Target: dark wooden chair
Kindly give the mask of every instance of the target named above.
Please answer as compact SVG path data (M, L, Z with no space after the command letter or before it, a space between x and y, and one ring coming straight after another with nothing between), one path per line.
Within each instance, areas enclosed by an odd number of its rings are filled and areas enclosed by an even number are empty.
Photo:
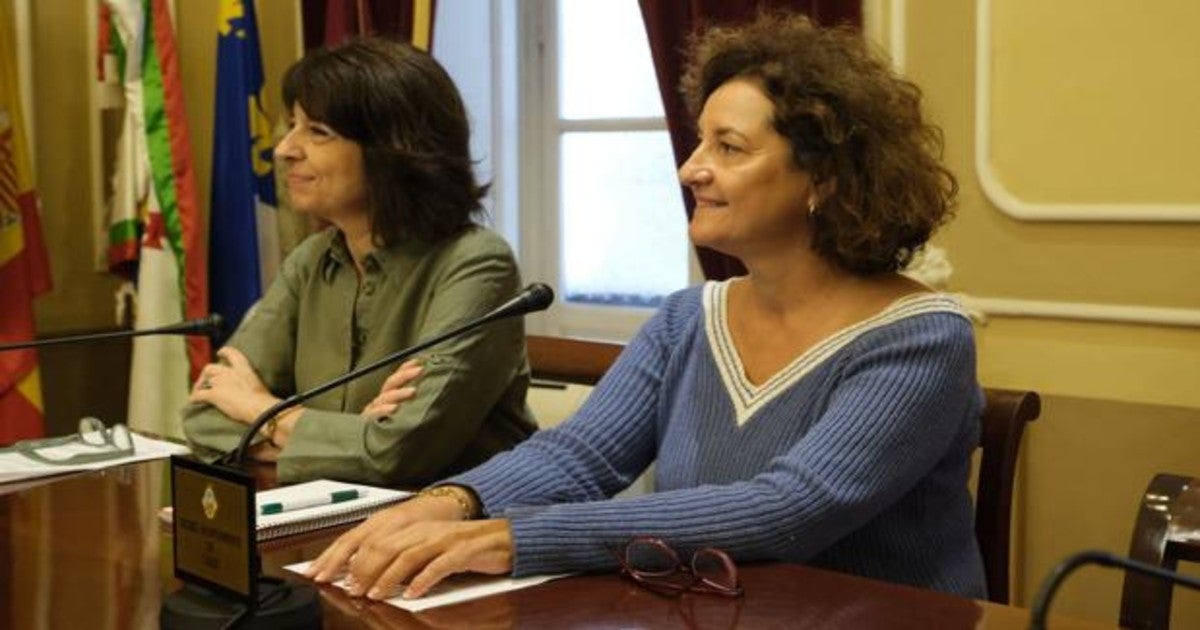
M1136 560L1172 571L1176 571L1179 560L1200 562L1200 542L1194 538L1200 516L1200 479L1170 474L1156 474L1150 482L1141 500L1129 550L1129 556ZM1173 595L1173 585L1163 580L1128 571L1124 579L1121 602L1120 623L1122 627L1146 630L1164 630L1169 627Z
M529 335L527 339L527 347L528 357L534 378L555 381L585 385L594 385L611 366L623 349L621 344L573 338Z
M982 417L980 466L976 496L975 527L984 562L990 601L1009 604L1010 549L1013 487L1020 445L1026 423L1035 420L1040 414L1040 398L1035 392L992 389L986 388L987 403ZM564 337L529 336L527 340L529 360L535 378L589 385L595 384L616 359L623 347L619 344Z
M1035 392L985 388L986 404L982 418L980 442L981 453L976 494L975 517L975 530L983 558L990 601L1008 605L1010 597L1010 556L1013 488L1020 446L1026 424L1040 417L1040 397Z

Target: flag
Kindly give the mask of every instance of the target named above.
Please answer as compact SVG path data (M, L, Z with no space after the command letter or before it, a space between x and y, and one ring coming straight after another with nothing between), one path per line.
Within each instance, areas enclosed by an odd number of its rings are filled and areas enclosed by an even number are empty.
M51 288L49 266L40 227L38 198L35 191L27 148L16 63L15 28L10 5L6 3L0 9L0 297L0 342L26 341L34 338L35 330L32 300ZM43 410L36 350L0 352L0 445L43 435Z
M136 267L135 329L145 329L206 315L208 309L199 213L175 39L167 0L105 0L114 37L110 37L125 95L125 113L120 134L109 226L109 264L114 271ZM148 336L135 338L133 345L128 422L132 427L166 436L182 437L179 418L190 384L211 355L207 338L200 337Z
M253 1L221 0L219 12L210 230L210 294L213 311L223 315L232 330L274 277L280 258L276 209L277 204L272 163L271 126L262 106L263 73Z

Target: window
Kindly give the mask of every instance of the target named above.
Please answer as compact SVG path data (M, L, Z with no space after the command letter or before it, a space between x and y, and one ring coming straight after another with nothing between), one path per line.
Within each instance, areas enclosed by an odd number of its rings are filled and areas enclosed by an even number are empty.
M517 248L525 278L551 283L559 297L555 308L528 321L531 332L626 339L651 315L664 296L700 278L686 235L686 219L649 48L636 0L534 0L518 3L495 0L491 3L439 2L434 50L467 94L480 83L479 68L485 65L490 98L469 102L476 136L482 128L493 129L490 147L485 142L485 177L494 181L489 210L494 224ZM483 34L474 20L455 15L463 10L487 13L491 29Z

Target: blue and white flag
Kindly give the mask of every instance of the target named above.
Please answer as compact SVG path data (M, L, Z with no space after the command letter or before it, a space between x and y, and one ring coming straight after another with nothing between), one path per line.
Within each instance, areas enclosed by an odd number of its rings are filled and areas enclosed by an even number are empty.
M280 258L277 227L277 205L273 169L270 125L262 104L263 74L258 32L253 0L221 0L219 15L210 230L209 269L211 310L224 316L229 334L274 277Z

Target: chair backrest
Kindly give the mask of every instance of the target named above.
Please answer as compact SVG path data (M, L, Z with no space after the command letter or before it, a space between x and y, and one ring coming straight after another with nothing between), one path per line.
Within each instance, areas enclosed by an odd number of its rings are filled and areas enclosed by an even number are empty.
M1013 487L1020 445L1026 423L1035 420L1040 414L1040 397L1034 392L985 388L986 406L983 413L980 439L981 455L976 496L975 527L984 562L990 601L1009 603L1010 549ZM571 338L532 335L527 337L529 359L534 377L587 385L594 385L613 363L623 348L620 344Z
M570 417L586 399L591 389L609 369L623 349L621 344L575 338L532 336L527 336L528 356L535 382L527 398L541 428L549 428ZM651 493L654 487L654 465L652 464L616 496L629 498Z
M976 535L983 557L990 601L1009 604L1010 555L1013 488L1020 445L1026 423L1035 420L1040 414L1040 397L1034 392L985 388L986 406L983 413L980 440L981 454L976 495L975 518Z
M528 357L534 378L586 385L594 385L610 367L624 347L620 344L573 338L529 335L527 339L527 347Z
M1181 533L1190 533L1190 528L1179 524L1186 523L1188 513L1200 513L1200 494L1197 490L1200 480L1190 477L1159 472L1154 476L1142 496L1129 548L1129 558L1170 571L1176 571L1179 559L1171 531L1177 527ZM1133 571L1126 571L1123 584L1119 625L1123 628L1142 630L1164 630L1170 627L1174 585L1167 580Z

